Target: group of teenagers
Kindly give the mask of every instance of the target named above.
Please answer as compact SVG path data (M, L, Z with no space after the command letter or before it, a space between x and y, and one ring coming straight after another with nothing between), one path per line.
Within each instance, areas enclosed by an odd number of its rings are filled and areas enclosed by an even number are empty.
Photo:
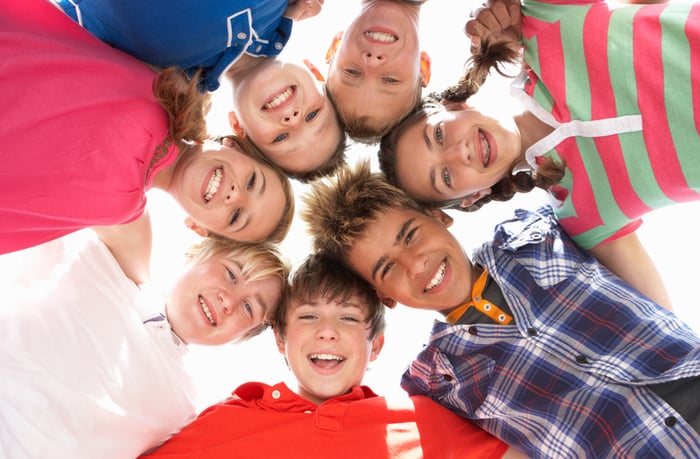
M424 0L362 0L360 12L330 45L326 76L308 62L292 63L277 57L293 35L293 24L334 6L321 0L257 1L9 0L0 9L1 152L0 254L37 254L42 278L10 289L0 316L0 450L5 457L311 458L316 457L516 458L521 457L700 457L700 336L675 315L662 279L636 233L643 215L655 209L700 198L700 4L677 2L617 6L601 0L489 0L466 21L472 56L460 81L441 93L423 94L430 78L430 57L420 49L418 24ZM250 339L269 328L297 384L246 382L220 403L195 413L196 389L182 362L188 345L218 345ZM399 305L438 313L428 342L400 377L406 398L384 398L362 383L368 363L377 359L384 344L385 309ZM202 238L185 253L186 265L165 294L150 287L152 230L145 197L151 188L166 191L187 213L186 225ZM463 249L470 237L449 232L454 217L537 187L544 189L550 201L531 209L519 209L470 255ZM468 104L490 74L515 70L511 91L514 107L499 107L504 117ZM280 249L297 206L313 242L312 253L293 270ZM205 125L212 98L223 81L231 86L230 136L214 138ZM349 140L378 146L379 172L365 160L348 165ZM90 234L77 251L64 249L73 232ZM295 202L290 179L309 184L300 204Z

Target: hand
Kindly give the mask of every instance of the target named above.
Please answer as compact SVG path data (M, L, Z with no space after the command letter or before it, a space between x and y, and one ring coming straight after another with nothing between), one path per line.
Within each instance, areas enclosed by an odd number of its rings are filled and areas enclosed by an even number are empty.
M485 4L471 13L472 18L468 20L465 26L465 33L469 38L471 42L472 50L479 49L482 40L487 39L500 42L510 42L519 47L521 35L521 6L519 0L487 0Z
M287 8L283 16L291 19L297 21L313 17L319 14L325 1L323 0L289 0Z

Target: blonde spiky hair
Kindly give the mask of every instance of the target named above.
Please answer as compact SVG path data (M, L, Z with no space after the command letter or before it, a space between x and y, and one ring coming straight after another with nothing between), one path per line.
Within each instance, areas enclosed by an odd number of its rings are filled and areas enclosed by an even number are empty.
M354 168L347 166L341 167L335 176L318 180L311 185L311 190L302 197L305 207L301 213L301 218L307 223L307 230L313 240L314 251L322 251L337 259L343 259L352 245L363 236L368 224L381 217L384 212L393 208L406 208L425 212L422 208L401 190L389 184L381 173L371 173L369 161L360 161Z

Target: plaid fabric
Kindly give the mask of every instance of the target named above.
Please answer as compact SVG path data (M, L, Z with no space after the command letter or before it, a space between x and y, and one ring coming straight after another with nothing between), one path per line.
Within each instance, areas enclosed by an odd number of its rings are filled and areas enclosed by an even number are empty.
M636 293L573 243L555 222L551 208L545 207L534 213L522 210L516 211L516 218L497 226L494 240L476 251L473 261L487 268L501 288L515 318L515 325L476 324L455 326L436 321L430 341L403 376L402 386L410 393L427 395L463 416L474 420L488 431L533 457L700 457L700 436L668 405L646 386L700 374L700 338L686 325L672 314Z

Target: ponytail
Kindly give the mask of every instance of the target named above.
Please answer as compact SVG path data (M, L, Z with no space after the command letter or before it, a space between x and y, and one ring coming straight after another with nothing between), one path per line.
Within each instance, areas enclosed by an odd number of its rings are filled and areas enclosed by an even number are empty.
M211 97L209 93L199 91L197 84L200 78L199 71L189 80L184 72L174 67L170 67L161 71L154 80L153 87L154 96L168 113L169 123L169 137L178 143L182 141L202 143L207 137L206 115L211 107Z

